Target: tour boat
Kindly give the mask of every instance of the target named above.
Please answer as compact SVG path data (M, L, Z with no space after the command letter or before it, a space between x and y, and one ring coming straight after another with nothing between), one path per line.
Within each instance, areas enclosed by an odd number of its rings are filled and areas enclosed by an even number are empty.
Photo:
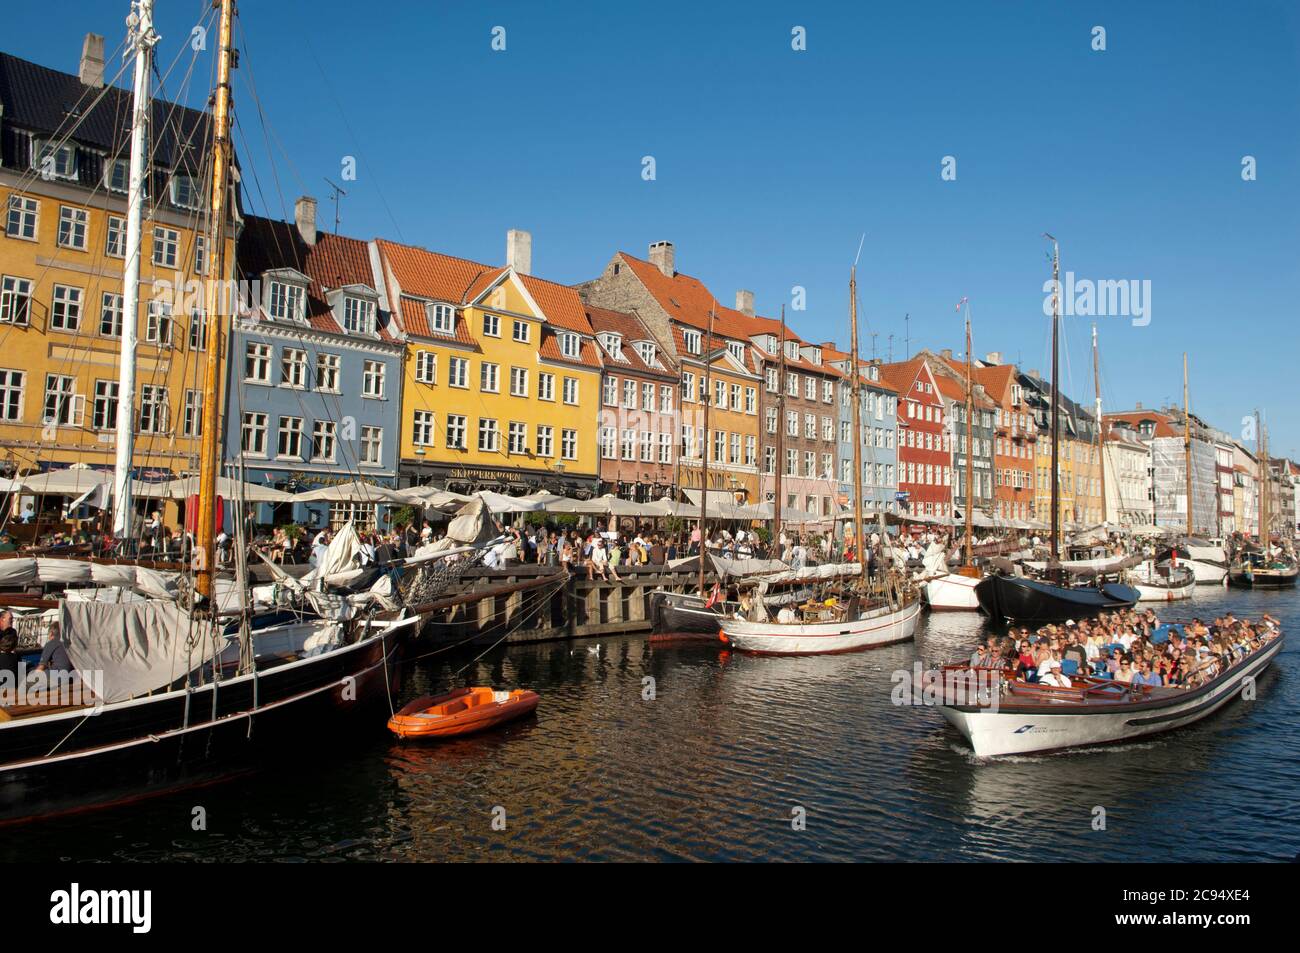
M1168 564L1159 565L1150 560L1128 573L1128 580L1139 593L1138 602L1165 601L1174 601L1192 598L1196 585L1196 578L1193 570L1189 566Z
M1072 678L1072 688L1061 688L1008 680L992 670L982 669L974 676L967 665L948 666L930 674L944 717L961 733L978 757L1045 753L1071 748L1132 741L1200 721L1240 695L1245 684L1263 672L1283 647L1282 633L1210 681L1198 687L1140 686L1093 677Z
M531 690L498 691L488 687L463 687L438 696L426 696L413 701L394 714L388 723L389 730L403 739L445 738L461 736L485 730L534 712L541 697Z
M756 622L733 618L722 619L720 639L738 651L761 655L802 655L833 654L858 651L910 640L913 636L921 608L919 600L898 606L885 604L857 613L850 619L798 623Z

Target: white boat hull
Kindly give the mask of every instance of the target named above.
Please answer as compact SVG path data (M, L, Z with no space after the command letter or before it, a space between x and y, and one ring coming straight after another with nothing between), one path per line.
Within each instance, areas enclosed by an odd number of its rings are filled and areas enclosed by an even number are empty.
M928 580L924 588L926 600L933 611L979 611L979 604L975 590L981 579L951 573Z
M911 640L922 607L919 600L901 609L882 607L857 620L810 624L755 623L737 619L725 619L721 621L722 638L740 652L768 655L801 655L830 654L856 651Z
M1196 584L1207 584L1222 585L1226 578L1228 571L1227 567L1195 559L1183 559L1178 563L1189 567L1194 571Z
M996 710L974 706L941 706L942 714L965 738L977 756L984 757L1038 753L1078 747L1131 741L1190 724L1209 715L1238 696L1244 680L1259 675L1282 647L1281 638L1241 663L1233 673L1202 689L1185 692L1185 697L1168 704L1152 701L1139 704L1117 704L1114 711L1098 711L1096 705L1088 712L1070 713L1068 704L1027 706L1036 710Z
M1168 587L1149 585L1139 582L1132 583L1139 593L1139 602L1164 602L1177 601L1191 598L1197 584L1193 581L1181 586Z

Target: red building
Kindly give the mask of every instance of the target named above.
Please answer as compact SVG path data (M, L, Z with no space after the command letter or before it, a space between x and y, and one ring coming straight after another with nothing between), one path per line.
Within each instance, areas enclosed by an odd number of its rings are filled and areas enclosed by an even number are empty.
M899 393L897 425L898 490L906 507L905 513L914 517L951 515L952 469L952 452L944 419L944 399L934 373L925 358L917 357L905 362L881 365L881 380Z

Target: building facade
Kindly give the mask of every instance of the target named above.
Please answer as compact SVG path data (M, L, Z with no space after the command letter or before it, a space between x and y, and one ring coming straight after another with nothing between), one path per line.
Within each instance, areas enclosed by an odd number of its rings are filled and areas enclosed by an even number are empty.
M1154 526L1153 496L1151 482L1152 469L1150 448L1140 440L1136 432L1128 427L1106 419L1107 432L1103 458L1106 500L1105 521L1123 526Z
M897 421L898 393L882 380L880 363L859 360L860 403L859 416L862 425L859 435L864 513L899 513L901 505L898 495ZM849 354L824 343L823 348L842 375L839 387L839 440L837 450L839 473L839 500L844 507L853 507L854 496L853 463L854 459L853 424Z
M293 492L356 481L388 487L395 486L401 429L400 417L403 345L394 335L392 319L378 291L368 242L316 231L316 201L306 198L297 201L295 222L288 223L250 216L238 244L237 263L240 276L260 291L251 311L234 324L228 366L225 446L229 472L241 464L245 479ZM381 513L374 503L362 502L262 504L257 507L257 522L338 527L354 520L359 528L375 528Z
M160 479L196 472L200 447L206 354L208 345L205 314L207 281L230 276L210 274L206 234L207 191L201 169L208 128L205 114L160 100L153 101L139 280L135 394L119 394L123 325L127 203L131 93L104 83L103 37L87 36L78 74L63 73L0 53L0 208L5 213L0 240L0 464L6 476L79 464L102 470L114 468L118 414L127 412L135 421L133 460L138 478ZM235 238L240 226L238 194L235 188L225 261L233 267ZM167 520L177 521L176 506L168 505Z
M916 518L952 518L952 454L951 431L945 420L945 401L928 359L918 356L904 362L881 365L881 379L898 394L897 418L898 496L904 514Z

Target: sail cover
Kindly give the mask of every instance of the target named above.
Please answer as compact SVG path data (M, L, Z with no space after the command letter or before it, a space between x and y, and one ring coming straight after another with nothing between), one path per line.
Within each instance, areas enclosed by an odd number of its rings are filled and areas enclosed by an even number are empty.
M194 621L177 603L154 600L121 603L63 600L60 611L62 637L73 665L91 685L99 685L102 672L102 698L107 703L121 702L165 687L212 659L217 642L206 625ZM192 647L188 645L191 635L195 641Z

